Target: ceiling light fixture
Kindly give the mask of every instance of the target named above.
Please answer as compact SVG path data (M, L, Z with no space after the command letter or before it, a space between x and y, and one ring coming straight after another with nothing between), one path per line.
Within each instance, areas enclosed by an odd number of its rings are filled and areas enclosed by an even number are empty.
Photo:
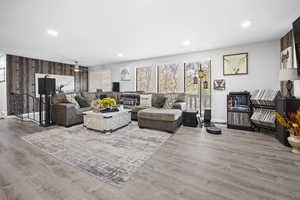
M58 32L56 30L50 29L48 30L47 31L48 35L55 37L59 36L58 35Z
M75 61L74 72L80 72L80 69L78 61Z
M119 57L123 57L125 56L121 53L118 53L117 56Z
M252 24L252 21L248 20L246 22L245 20L242 24L241 22L241 27L245 29L245 28L249 28Z
M188 40L184 40L182 44L184 46L188 46L192 43Z

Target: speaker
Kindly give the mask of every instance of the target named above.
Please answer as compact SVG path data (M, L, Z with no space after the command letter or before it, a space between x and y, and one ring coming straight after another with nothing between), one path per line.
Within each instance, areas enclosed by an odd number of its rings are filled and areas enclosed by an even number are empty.
M38 93L41 95L48 95L54 93L55 93L56 87L55 79L51 78L39 78L38 81Z
M112 91L115 92L120 92L120 83L118 82L113 82L112 85Z
M205 111L204 109L204 122L210 122L211 120L211 110L210 109L206 109Z

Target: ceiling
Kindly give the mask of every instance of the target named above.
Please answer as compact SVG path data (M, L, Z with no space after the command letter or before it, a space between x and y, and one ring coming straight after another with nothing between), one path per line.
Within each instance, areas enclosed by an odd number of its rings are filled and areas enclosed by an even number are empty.
M200 51L274 39L278 39L290 29L292 23L300 14L300 0L181 0L25 0L0 0L0 52L69 63L77 59L82 65L93 66L102 64L184 53L195 51ZM242 29L240 25L244 20L250 20L254 23L247 29ZM55 29L58 33L58 37L52 37L47 34L47 29ZM190 46L181 45L184 40L190 40ZM120 52L124 57L119 57Z

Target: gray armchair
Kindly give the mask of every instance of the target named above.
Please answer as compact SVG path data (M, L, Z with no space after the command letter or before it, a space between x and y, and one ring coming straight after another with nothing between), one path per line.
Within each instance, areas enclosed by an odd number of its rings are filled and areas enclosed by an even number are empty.
M51 105L52 113L52 121L58 125L62 125L66 127L69 127L73 125L83 123L83 119L82 112L88 111L92 109L90 107L82 108L76 108L75 104L71 103L66 100L66 95L64 94L57 94L52 97L52 107Z

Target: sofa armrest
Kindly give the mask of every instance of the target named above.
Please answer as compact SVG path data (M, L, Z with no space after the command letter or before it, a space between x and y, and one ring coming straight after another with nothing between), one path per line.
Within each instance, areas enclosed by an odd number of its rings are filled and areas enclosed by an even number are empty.
M186 103L184 102L176 102L175 104L174 102L173 109L186 110Z
M52 105L52 119L55 123L60 125L69 126L80 122L80 117L78 114L74 104L68 103L60 103L58 104Z

